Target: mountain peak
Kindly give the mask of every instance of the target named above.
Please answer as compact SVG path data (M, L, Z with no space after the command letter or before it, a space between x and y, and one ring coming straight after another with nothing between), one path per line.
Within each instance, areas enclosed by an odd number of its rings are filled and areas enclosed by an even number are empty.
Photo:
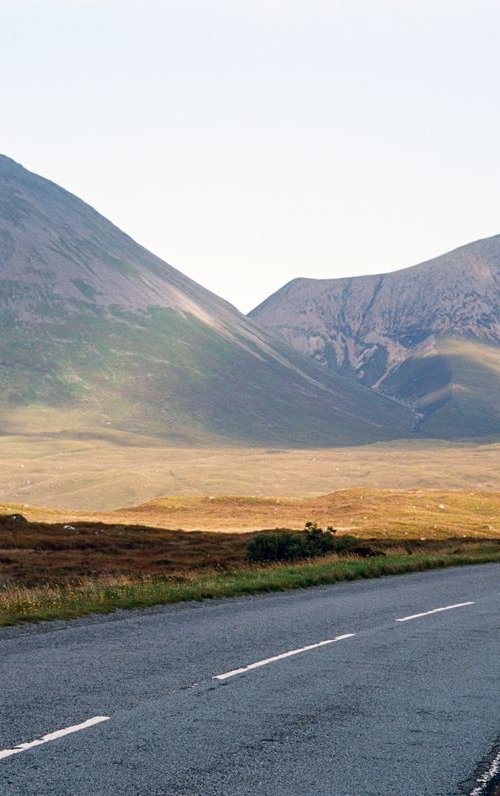
M0 163L0 433L22 432L30 429L99 434L112 430L135 431L168 439L173 443L276 443L292 445L328 445L392 437L411 428L412 413L333 374L325 374L307 359L273 338L227 303L139 245L80 199L4 157Z
M409 268L384 274L340 279L295 280L271 296L250 314L251 318L313 359L327 370L348 373L376 391L405 402L422 415L420 426L440 435L445 425L447 435L467 436L476 433L500 433L500 345L500 234L458 248L441 256ZM466 362L489 394L484 400L478 397L478 388L468 381ZM444 418L447 411L449 416L440 424L430 418L437 412ZM473 393L476 401L475 409L465 399ZM468 403L460 425L458 406L464 407ZM450 347L449 339L463 342L462 348L457 341ZM477 374L481 365L483 376Z
M11 158L1 153L0 154L0 173L5 174L11 171L19 170L26 171L24 167Z

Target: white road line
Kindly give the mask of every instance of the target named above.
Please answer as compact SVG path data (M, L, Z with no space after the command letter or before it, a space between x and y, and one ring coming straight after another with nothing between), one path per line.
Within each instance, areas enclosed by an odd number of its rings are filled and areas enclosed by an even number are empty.
M433 614L475 604L472 600L468 602L441 607L428 611L396 619L395 621L404 622L416 619Z
M286 658L312 650L324 646L346 639L354 637L356 635L352 633L338 636L337 637L319 642L296 649L265 659L256 662L240 668L221 674L213 676L212 679L223 680L269 664Z
M96 716L80 724L71 726L48 734L38 739L28 742L20 744L15 747L10 749L0 750L0 759L6 758L12 755L20 753L37 746L41 745L59 738L82 730L105 721L109 720L109 716Z
M495 758L488 771L480 777L477 781L480 784L471 791L470 796L484 796L487 787L491 782L500 772L500 752Z

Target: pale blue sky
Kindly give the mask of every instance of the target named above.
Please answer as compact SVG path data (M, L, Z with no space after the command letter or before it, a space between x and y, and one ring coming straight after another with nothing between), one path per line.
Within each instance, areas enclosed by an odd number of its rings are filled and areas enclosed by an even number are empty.
M477 238L500 233L500 2L453 0L338 0L0 0L0 151L76 193L158 255L246 312L295 276L330 277L387 271L410 265Z

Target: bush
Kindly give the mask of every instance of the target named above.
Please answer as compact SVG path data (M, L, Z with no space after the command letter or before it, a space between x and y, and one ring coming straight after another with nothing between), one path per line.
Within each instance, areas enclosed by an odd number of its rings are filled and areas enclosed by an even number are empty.
M252 538L247 544L246 553L246 559L253 562L276 561L291 561L303 558L309 558L323 555L333 552L346 552L352 549L358 540L351 536L335 537L335 530L329 526L325 531L314 522L306 522L304 532L281 531L260 533Z
M248 542L246 550L246 556L247 560L255 562L270 561L292 561L301 558L308 557L306 540L302 534L296 533L289 531L281 531L279 532L269 532L261 533L255 536Z
M334 549L336 539L334 539L334 532L330 525L325 532L324 530L315 523L309 521L305 523L305 539L307 548L311 556L322 555Z

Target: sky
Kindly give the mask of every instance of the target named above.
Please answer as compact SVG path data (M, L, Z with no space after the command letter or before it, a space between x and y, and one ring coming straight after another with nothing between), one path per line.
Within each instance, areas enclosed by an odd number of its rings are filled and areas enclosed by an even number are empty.
M409 266L479 238L500 233L500 2L483 0L143 0L0 0L0 151L75 193L160 257L246 312L294 277L331 278L389 271Z

